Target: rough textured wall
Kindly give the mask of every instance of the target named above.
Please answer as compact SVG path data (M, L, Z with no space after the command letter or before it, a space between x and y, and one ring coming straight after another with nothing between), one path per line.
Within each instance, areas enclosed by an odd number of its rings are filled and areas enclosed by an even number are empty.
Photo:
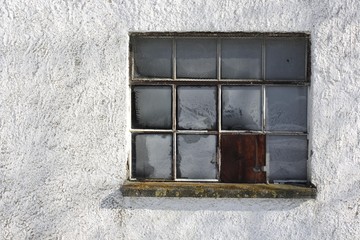
M360 2L356 0L238 0L167 1L163 0L101 0L97 1L63 0L3 0L0 6L0 239L220 239L360 239L360 145ZM317 200L215 199L122 198L119 189L126 176L126 165L129 143L128 33L132 31L209 31L310 32L312 41L311 130L312 155L310 168L312 181L318 188Z

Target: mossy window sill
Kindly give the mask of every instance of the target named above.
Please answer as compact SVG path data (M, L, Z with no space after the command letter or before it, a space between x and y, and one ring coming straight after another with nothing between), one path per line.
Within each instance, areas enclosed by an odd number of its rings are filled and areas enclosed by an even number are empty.
M316 198L316 188L311 186L303 186L284 184L240 184L218 183L171 182L130 182L125 182L121 189L123 196L128 197L183 197L206 198L284 198L303 199Z

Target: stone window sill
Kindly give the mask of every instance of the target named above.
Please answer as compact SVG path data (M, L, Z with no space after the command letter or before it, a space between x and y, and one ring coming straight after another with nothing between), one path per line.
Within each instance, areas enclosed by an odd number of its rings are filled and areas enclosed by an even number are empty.
M283 184L236 184L222 183L178 182L133 182L129 181L124 183L121 189L123 196L128 197L183 197L206 198L294 198L294 199L298 198L303 199L316 197L316 188L312 186Z

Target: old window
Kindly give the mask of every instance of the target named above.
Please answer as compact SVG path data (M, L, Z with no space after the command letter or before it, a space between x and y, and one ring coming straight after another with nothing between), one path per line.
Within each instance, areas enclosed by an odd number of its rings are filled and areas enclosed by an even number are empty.
M308 119L307 115L308 89L310 83L309 68L309 36L305 34L261 34L189 33L141 33L130 35L131 47L131 75L130 84L132 95L132 155L130 163L130 180L145 181L181 181L239 183L264 183L290 182L307 183L308 136Z

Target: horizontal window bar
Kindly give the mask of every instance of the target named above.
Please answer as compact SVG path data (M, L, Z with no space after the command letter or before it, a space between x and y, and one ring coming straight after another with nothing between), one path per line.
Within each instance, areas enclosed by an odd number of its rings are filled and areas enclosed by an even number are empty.
M150 133L154 132L155 133L171 133L174 131L171 129L131 129L130 132L137 133L142 133L142 132L146 133Z
M150 79L146 80L142 79L143 80L132 80L130 85L173 85L171 84L178 85L233 85L258 85L273 86L271 85L277 86L281 85L282 86L309 86L311 82L305 81L286 81L282 80L280 81L275 80L268 81L270 80L250 80L252 81L246 80L218 80L214 79L210 80L194 79L183 80L185 79L177 80L168 80Z
M228 37L238 38L261 37L292 37L296 38L297 37L310 38L310 33L298 32L277 33L272 32L268 33L260 32L216 32L218 33L210 32L155 32L132 32L128 34L132 37L153 37L158 38L187 37L202 37L206 38L223 37L230 38Z
M176 133L181 134L218 134L218 131L208 130L177 130Z
M286 131L264 131L244 130L222 130L218 131L210 130L187 130L157 129L131 129L130 132L135 133L171 133L173 132L179 134L229 134L257 134L278 135L308 135L308 133L306 132Z
M182 182L219 182L219 180L217 179L192 179L188 178L190 179L180 178L176 178L175 181Z

